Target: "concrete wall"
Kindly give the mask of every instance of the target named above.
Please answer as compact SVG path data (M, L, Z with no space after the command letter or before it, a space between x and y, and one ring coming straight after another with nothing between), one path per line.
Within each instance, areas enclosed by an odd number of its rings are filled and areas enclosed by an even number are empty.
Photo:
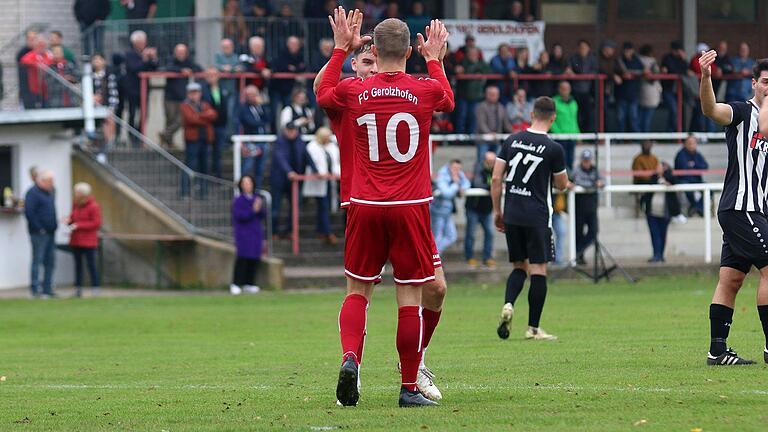
M13 149L14 157L13 188L16 195L22 195L33 185L28 173L30 166L36 166L40 169L51 169L55 175L57 213L59 218L65 217L70 213L72 196L71 190L72 182L70 160L71 144L71 136L63 134L60 124L44 124L9 126L0 126L0 146L9 146ZM0 289L28 286L30 282L31 248L26 221L23 215L0 214L0 281ZM73 280L73 266L70 253L56 252L55 284L71 284ZM57 244L67 244L69 240L69 232L62 226L57 232L56 238Z
M92 185L95 199L101 204L103 216L103 230L108 233L139 234L157 234L189 236L189 241L162 245L161 285L188 288L214 289L228 286L231 281L235 255L234 245L228 243L193 235L181 224L110 173L106 169L84 155L76 153L73 157L73 177L75 182L84 181ZM151 241L106 240L104 249L104 278L108 283L146 286L155 284L155 273L157 244ZM265 259L259 271L258 285L268 289L281 289L284 285L281 260Z

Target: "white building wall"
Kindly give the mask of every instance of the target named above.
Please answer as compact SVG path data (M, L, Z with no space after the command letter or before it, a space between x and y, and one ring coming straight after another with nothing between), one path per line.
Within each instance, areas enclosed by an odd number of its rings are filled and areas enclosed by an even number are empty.
M15 194L23 194L33 185L27 171L33 166L53 171L56 190L56 208L59 219L70 214L72 199L71 137L55 134L62 134L61 127L58 123L24 125L0 126L0 146L10 145L14 150L15 165L13 174ZM30 282L31 248L26 221L24 215L0 214L0 289L15 288L29 286ZM73 262L70 254L57 251L54 282L58 285L71 285L73 280ZM58 244L68 244L69 237L66 227L60 226L55 239Z

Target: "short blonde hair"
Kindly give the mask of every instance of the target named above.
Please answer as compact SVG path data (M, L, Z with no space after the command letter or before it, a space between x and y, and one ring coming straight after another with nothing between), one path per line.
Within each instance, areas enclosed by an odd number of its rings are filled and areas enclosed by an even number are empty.
M87 183L83 182L79 182L74 185L74 192L86 197L91 195L92 191L92 190L91 186Z
M376 48L378 57L384 59L400 59L405 57L410 44L410 33L406 23L396 18L389 18L378 24L374 29L374 45Z

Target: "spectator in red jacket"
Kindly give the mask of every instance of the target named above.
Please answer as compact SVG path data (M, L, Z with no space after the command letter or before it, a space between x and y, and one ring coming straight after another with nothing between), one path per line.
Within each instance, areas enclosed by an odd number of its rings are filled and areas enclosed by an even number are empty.
M189 168L198 173L207 174L208 147L213 145L215 135L214 130L214 124L218 116L217 112L209 103L202 100L202 86L195 82L186 85L187 99L182 103L180 108L184 132L186 163ZM185 175L182 179L182 196L188 196L188 179ZM203 184L201 180L198 185L202 192Z
M24 109L43 108L47 97L47 90L45 80L45 73L42 66L50 66L53 62L52 55L48 49L48 43L45 37L41 35L37 35L34 43L33 50L22 56L19 62L22 67L26 67L26 71L28 92L31 96L28 100L24 100Z
M75 277L76 297L82 297L83 275L82 263L85 258L90 276L91 284L94 294L100 285L99 277L95 262L96 251L98 247L99 230L102 222L100 207L93 198L91 192L91 186L87 183L81 182L74 185L74 199L71 215L63 221L69 226L71 231L70 244L75 260Z

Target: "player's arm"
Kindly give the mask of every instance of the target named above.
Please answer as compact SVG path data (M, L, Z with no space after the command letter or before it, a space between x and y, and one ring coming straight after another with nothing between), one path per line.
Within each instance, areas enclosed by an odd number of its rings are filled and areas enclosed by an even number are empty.
M768 136L768 98L764 98L760 111L758 119L759 133L764 136Z
M351 11L347 16L342 6L334 10L334 17L328 17L334 34L335 47L318 86L317 97L318 104L324 108L344 108L344 86L337 86L342 70L343 63L349 53L370 39L370 36L360 37L360 28L363 17L359 10Z
M699 62L701 69L700 97L703 114L720 125L727 125L732 122L733 112L730 105L722 103L717 103L711 78L711 67L717 56L716 50L711 50L701 55Z
M493 205L494 217L494 222L498 231L504 232L504 228L503 215L501 207L502 185L507 163L504 159L497 158L495 163L491 181L491 189L490 191Z
M418 46L418 50L425 59L429 76L439 82L442 92L442 98L439 98L435 110L445 112L452 112L455 107L455 101L453 91L445 73L442 63L442 59L445 54L445 47L449 34L444 25L438 20L432 20L430 24L425 30L427 37L426 41L421 33L417 34Z
M568 178L567 172L565 171L553 175L554 183L555 188L561 191L565 191L565 190L570 188L572 185Z
M316 95L317 94L319 89L320 83L323 77L328 66L327 62L318 72L313 82L313 91ZM340 73L340 77L341 79L341 75Z

